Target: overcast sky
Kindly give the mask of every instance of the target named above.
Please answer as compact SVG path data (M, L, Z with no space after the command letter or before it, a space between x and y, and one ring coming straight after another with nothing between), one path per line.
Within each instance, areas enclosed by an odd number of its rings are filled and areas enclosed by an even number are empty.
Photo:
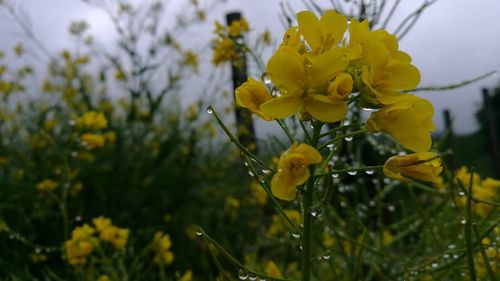
M425 12L413 29L400 43L400 48L412 56L414 64L419 68L422 75L421 86L450 84L469 79L494 70L500 71L500 26L498 18L500 14L500 0L439 0ZM91 27L90 31L97 39L109 44L113 43L112 29L105 13L78 0L12 0L25 9L30 16L37 36L42 40L49 50L56 52L71 45L71 41L67 35L68 25L72 20L86 19ZM455 123L454 127L457 132L466 133L473 131L477 126L474 115L481 102L480 88L496 85L499 78L493 76L474 84L456 90L417 94L429 99L435 106L436 112L434 120L439 129L443 127L443 120L441 112L444 108L450 108ZM242 11L254 30L259 32L268 27L274 36L282 38L283 29L278 19L280 1L266 0L227 0L227 4L222 4L209 14L209 21L210 26L206 27L205 36L185 36L188 44L199 45L197 40L205 40L209 38L214 18L224 22L224 14L229 11ZM12 24L3 16L0 20L0 31L2 35L0 42L0 49L10 49L20 38ZM421 2L416 0L404 0L400 6L388 28L389 32L393 31L399 22ZM173 0L170 10L172 16L188 0ZM291 0L290 3L297 9L301 9L300 0ZM206 40L203 45L208 46Z

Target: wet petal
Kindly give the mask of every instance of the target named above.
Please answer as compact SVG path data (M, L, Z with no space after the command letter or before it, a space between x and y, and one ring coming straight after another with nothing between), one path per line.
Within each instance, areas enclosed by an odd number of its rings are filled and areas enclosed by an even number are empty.
M282 119L286 118L290 116L298 111L301 105L301 101L299 97L291 95L283 95L272 99L264 103L260 106L260 110L264 113L275 118Z
M326 96L318 95L310 95L304 99L304 108L316 119L322 122L335 122L343 119L347 112L347 104L343 101L334 101Z
M298 25L300 33L304 36L304 38L310 47L314 50L320 47L321 29L320 22L316 16L312 12L308 11L302 11L297 14Z
M291 48L286 46L281 46L271 58L268 63L266 71L274 85L279 88L283 92L289 94L297 93L302 91L306 78L304 62L304 57L302 56Z
M343 54L337 50L331 50L312 59L311 66L308 76L307 85L312 88L321 86L328 82L335 77L335 75L343 71L347 67L349 62Z

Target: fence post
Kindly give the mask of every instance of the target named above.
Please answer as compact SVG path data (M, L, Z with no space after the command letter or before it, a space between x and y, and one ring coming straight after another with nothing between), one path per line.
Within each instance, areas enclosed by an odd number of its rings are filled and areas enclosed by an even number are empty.
M495 173L496 177L500 177L500 162L499 139L497 133L496 127L497 125L495 120L488 89L483 89L482 92L483 100L484 116L487 136L488 138L488 144L491 155L492 161L494 166L493 171Z
M447 108L443 112L445 124L447 140L446 142L448 146L452 151L450 155L446 157L447 163L452 170L454 170L458 169L458 163L456 154L458 153L457 148L456 150L455 138L453 130L452 125L453 124L450 112Z
M247 110L244 110L236 105L235 109L235 113L237 129L237 134L239 142L244 146L248 148L253 152L257 152L257 148L254 125L251 113ZM247 61L245 53L242 50L238 50L239 60L231 63L233 86L233 96L234 94L234 90L247 80ZM241 13L237 12L227 13L226 17L227 25L230 26L233 21L241 20ZM239 40L243 40L242 35L232 39Z

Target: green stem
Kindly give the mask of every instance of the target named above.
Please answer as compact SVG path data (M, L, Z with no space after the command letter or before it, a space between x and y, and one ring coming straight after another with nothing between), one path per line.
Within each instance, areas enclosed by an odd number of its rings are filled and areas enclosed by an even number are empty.
M331 176L333 174L351 172L358 171L362 171L379 170L383 168L383 165L378 165L376 166L368 166L356 168L349 168L337 170L332 170L327 173L319 174L315 175L316 178L327 176Z
M477 279L474 262L473 252L474 246L473 248L472 233L472 217L471 213L472 205L472 195L473 181L474 171L475 170L471 169L471 174L469 184L469 192L467 197L466 212L466 222L464 231L465 237L465 241L467 256L467 262L469 270L470 280L473 281L477 281ZM481 243L481 240L476 242Z
M353 137L353 136L366 133L368 131L365 129L361 129L361 130L349 133L347 133L343 135L341 135L325 143L324 143L317 148L320 149L321 149L325 147L330 144L334 143L344 138L349 137Z
M312 252L312 216L310 212L313 205L314 187L315 177L311 176L306 183L305 188L302 199L302 204L303 212L302 216L303 224L302 247L301 267L302 273L302 281L311 281L312 265L312 261L313 257ZM322 123L318 122L313 125L314 130L312 138L310 140L310 145L316 148L318 145L319 136L321 131ZM314 176L314 165L310 169L310 174Z

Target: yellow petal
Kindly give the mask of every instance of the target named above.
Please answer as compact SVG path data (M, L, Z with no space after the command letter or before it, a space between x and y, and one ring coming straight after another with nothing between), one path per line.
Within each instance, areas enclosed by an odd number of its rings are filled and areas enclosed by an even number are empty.
M275 118L282 119L286 118L290 116L298 111L302 103L299 97L294 95L283 95L272 99L264 103L260 106L260 110L264 113L270 116Z
M296 189L296 185L293 185L293 182L291 178L292 174L280 171L273 176L271 183L271 190L274 196L279 199L287 201L291 201L295 199L297 191Z
M343 101L334 101L326 96L318 95L309 95L303 100L305 110L310 113L312 117L322 122L334 122L342 120L345 116L347 111L347 104Z
M360 22L354 19L352 19L349 28L350 37L349 44L352 45L359 44L363 44L369 40L370 33L370 29L368 21L366 19L360 23Z
M312 59L311 64L310 70L308 74L307 86L313 88L322 86L335 77L335 75L343 71L347 67L349 62L343 54L337 50L333 49L322 54Z
M321 37L321 29L320 22L316 16L312 12L308 11L302 11L297 14L298 27L300 32L303 36L307 43L313 51L320 47L321 41L320 43Z
M332 36L335 44L339 43L342 39L347 27L347 21L345 17L332 10L329 10L325 12L320 20L321 27L323 34L323 38L328 38L328 34Z
M388 73L388 77L385 83L389 85L394 89L405 90L414 89L419 84L420 80L420 73L418 69L414 66L410 64L397 64L387 68Z
M259 116L263 119L268 121L272 120L272 117L264 113L260 110L260 106L267 101L272 99L272 97L263 83L249 77L248 80L235 90L235 98L238 105L242 107L246 108L253 112Z
M304 143L300 143L302 144L295 145L293 151L296 153L300 154L302 158L301 163L304 165L308 165L320 163L322 161L322 157L320 153L316 149L309 145Z
M353 86L353 80L351 76L349 74L345 73L339 73L335 78L333 82L331 82L327 89L328 97L334 100L341 101L347 99L348 95L352 92Z
M304 61L304 57L302 56L291 48L286 46L282 46L276 52L269 61L266 69L267 73L274 84L277 87L284 93L289 94L293 94L301 92L303 88L306 79L306 75Z

